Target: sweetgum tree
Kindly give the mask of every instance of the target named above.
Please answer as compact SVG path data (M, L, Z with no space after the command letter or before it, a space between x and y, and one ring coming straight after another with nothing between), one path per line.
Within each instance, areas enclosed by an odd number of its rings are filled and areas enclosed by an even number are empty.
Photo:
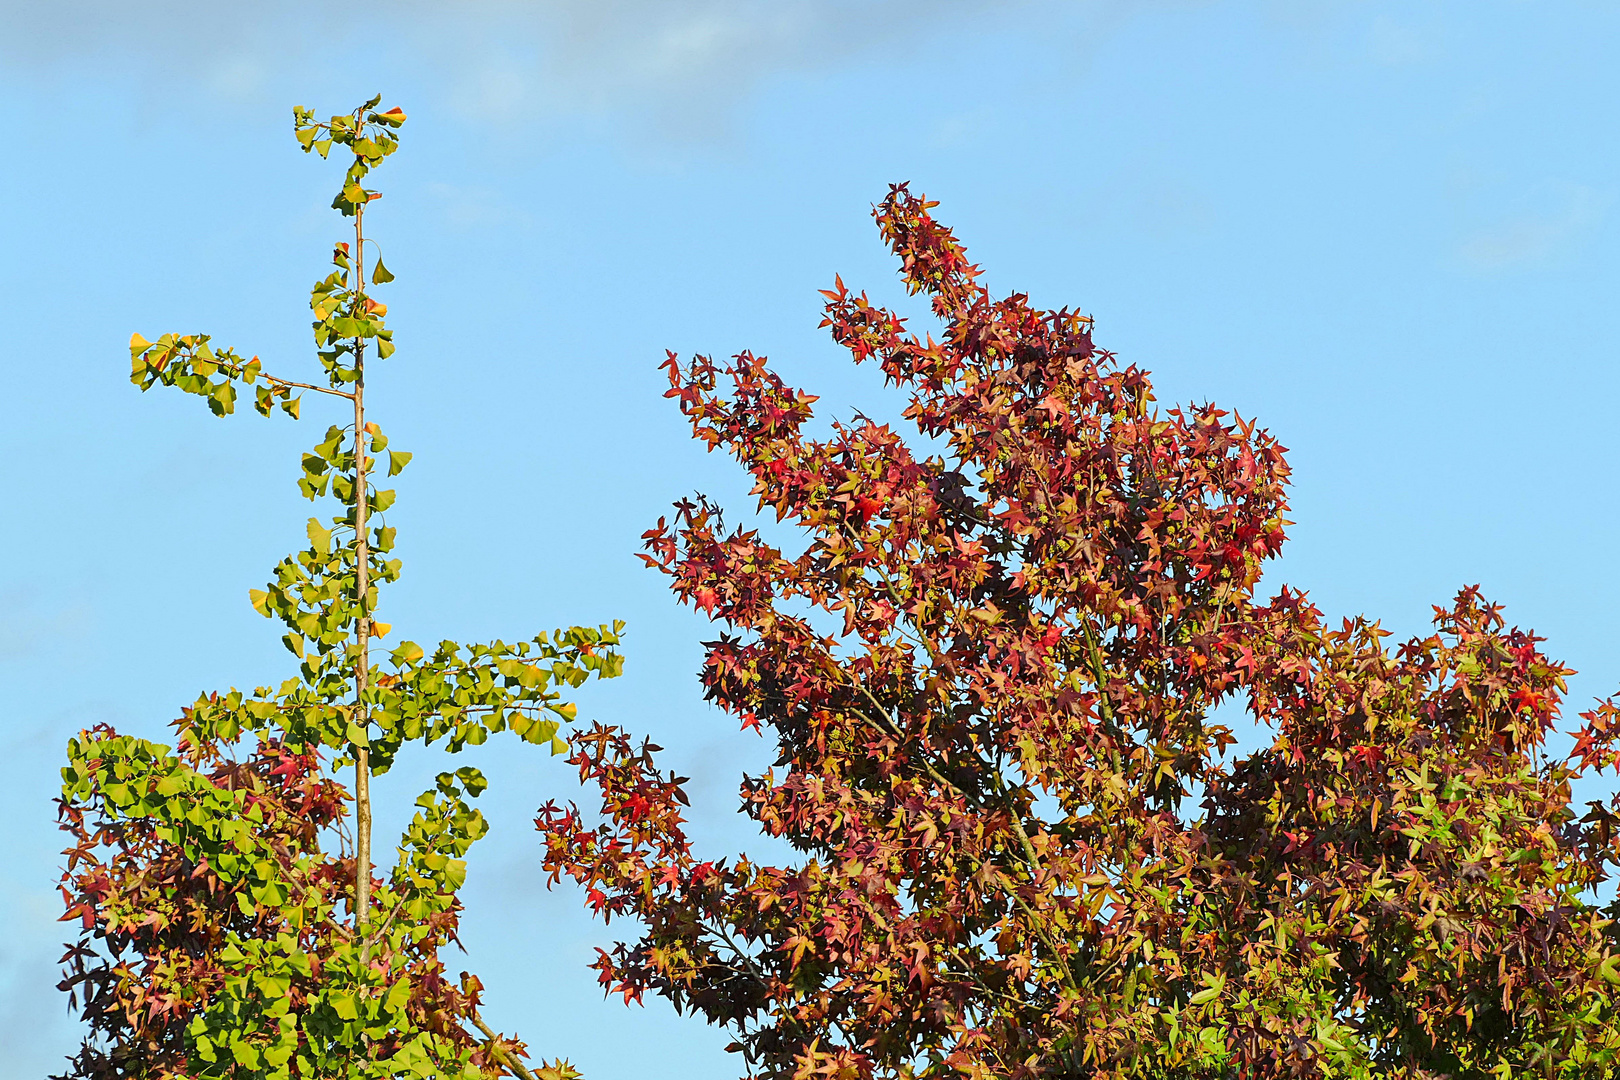
M98 725L70 741L60 810L72 839L61 889L81 933L66 955L64 983L91 1029L68 1074L84 1078L290 1078L577 1076L563 1061L530 1072L521 1041L492 1032L480 1017L481 985L475 976L449 977L440 953L456 940L466 853L488 827L471 802L487 785L471 765L444 772L420 799L387 872L373 867L370 778L387 770L407 745L442 743L452 753L502 732L560 752L559 723L574 718L561 689L619 673L618 625L564 630L515 643L379 646L392 628L376 619L379 587L398 579L394 528L385 521L396 491L376 486L379 473L396 476L409 460L366 415L367 367L395 350L384 306L369 290L394 278L366 248L367 174L395 151L405 115L374 100L320 123L305 109L294 110L297 141L324 158L336 147L353 158L333 207L352 220L352 240L336 244L330 272L311 291L320 381L285 379L198 334L131 339L132 379L143 391L159 384L201 396L219 417L233 413L240 387L250 388L258 413L299 415L300 392L313 392L336 407L335 421L302 460L299 489L309 500L335 502L336 515L308 520L309 547L280 561L267 588L250 592L255 610L282 623L299 671L278 685L206 694L180 714L174 748ZM352 768L352 793L336 776Z
M874 213L910 291L928 296L943 331L922 337L840 281L826 294L824 325L857 363L874 362L911 397L904 416L947 453L915 454L897 431L863 418L810 437L812 396L784 384L760 357L668 359L670 394L707 446L727 450L752 476L759 509L802 530L803 550L786 552L697 497L646 534L646 556L680 598L720 624L700 674L708 699L776 742L776 767L741 784L743 811L798 854L786 865L695 852L683 830L681 786L628 731L600 725L574 740L572 763L600 790L601 818L551 803L539 815L551 878L577 880L597 914L635 919L641 936L600 954L600 980L630 1001L651 991L732 1031L750 1077L871 1077L1613 1076L1617 1052L1615 910L1597 895L1617 854L1612 806L1571 810L1571 782L1614 763L1620 712L1609 702L1583 716L1569 760L1545 752L1568 672L1471 589L1437 612L1435 633L1391 650L1377 624L1357 619L1335 629L1295 590L1257 603L1256 582L1285 539L1285 451L1255 424L1211 406L1159 409L1146 374L1093 345L1091 318L989 294L956 238L902 185ZM1211 711L1235 698L1270 730L1270 746L1229 761L1234 738Z

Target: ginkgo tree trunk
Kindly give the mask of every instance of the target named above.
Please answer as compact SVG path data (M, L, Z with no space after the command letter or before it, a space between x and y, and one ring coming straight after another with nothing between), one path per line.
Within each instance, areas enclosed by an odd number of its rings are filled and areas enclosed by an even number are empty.
M365 229L367 208L380 194L364 186L370 171L395 152L405 115L374 100L321 122L307 109L295 109L295 133L303 149L325 158L335 147L352 158L333 204L353 225L310 297L320 376L297 380L197 334L131 338L132 380L142 389L166 385L203 397L216 416L231 414L244 387L260 414L298 417L304 395L331 405L332 424L302 460L298 488L310 501L335 501L336 515L307 521L307 547L279 562L267 587L250 591L255 610L282 623L298 672L276 685L206 694L180 713L174 747L97 725L70 741L60 813L73 838L62 883L69 919L79 920L80 938L68 948L63 982L91 1029L68 1074L75 1077L229 1077L233 1080L350 1077L575 1076L565 1061L529 1070L521 1041L492 1032L480 1015L482 986L474 975L450 980L439 953L456 939L468 849L488 828L472 803L487 783L472 765L444 772L417 800L391 869L379 877L373 859L370 778L388 769L407 744L442 745L453 754L503 732L561 753L560 724L575 717L563 689L620 673L619 624L563 630L512 643L380 646L392 629L377 619L379 589L399 578L394 529L386 519L396 491L376 486L379 475L396 476L410 460L366 413L367 371L395 351L386 308L370 290L392 280Z

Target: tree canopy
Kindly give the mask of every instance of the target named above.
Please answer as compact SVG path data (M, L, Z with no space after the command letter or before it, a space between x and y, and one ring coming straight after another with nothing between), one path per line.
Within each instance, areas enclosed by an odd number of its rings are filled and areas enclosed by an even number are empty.
M646 533L646 559L681 599L719 624L700 671L707 699L775 743L776 766L741 783L742 811L797 854L781 863L695 850L685 831L683 780L658 766L655 746L623 727L599 724L573 740L571 761L600 796L600 815L552 801L539 814L551 879L578 881L594 912L631 919L639 935L600 953L601 983L631 1001L653 993L732 1031L748 1076L761 1078L1350 1077L1614 1076L1620 955L1606 883L1619 853L1613 802L1573 808L1571 785L1616 764L1620 714L1610 701L1581 714L1567 758L1548 750L1569 673L1471 587L1435 611L1434 633L1397 645L1368 618L1332 626L1298 589L1258 598L1260 575L1285 542L1288 470L1283 447L1254 423L1211 405L1160 409L1147 374L1094 345L1090 317L993 296L932 203L897 186L874 212L910 293L926 295L942 328L936 340L838 281L826 294L824 325L837 343L910 394L905 416L941 453L914 452L896 429L860 416L812 436L812 395L783 383L763 357L668 359L669 392L703 444L730 453L751 477L758 510L799 528L802 548L788 552L699 496ZM1214 710L1245 704L1266 738L1244 752Z
M488 785L476 766L447 770L418 798L391 867L378 876L372 858L370 777L386 771L408 746L441 743L452 753L506 731L528 744L564 751L558 728L576 715L562 694L590 677L620 674L619 624L561 630L525 641L376 647L393 629L376 618L379 588L398 579L394 529L385 517L397 494L374 483L381 468L392 478L410 461L366 414L367 352L382 361L395 351L386 308L369 289L394 280L364 233L365 210L380 194L363 186L369 173L396 150L404 113L372 101L320 122L307 109L295 109L295 134L305 152L347 151L352 158L332 207L351 220L353 240L336 243L329 272L310 291L321 382L291 381L199 334L131 338L132 381L143 390L162 384L202 397L218 417L234 413L239 386L251 388L258 413L300 416L300 392L337 403L339 419L301 460L298 489L309 500L336 502L336 516L308 519L306 548L278 562L266 588L249 593L256 611L281 623L298 672L278 684L208 693L180 712L173 748L99 725L70 741L60 811L72 842L62 883L68 918L80 923L62 981L90 1027L68 1073L73 1078L281 1080L330 1078L534 1076L562 1080L578 1075L562 1060L530 1072L521 1040L492 1032L480 1016L482 985L474 974L449 975L440 953L457 940L467 852L489 827L472 802ZM338 767L352 768L352 790L335 778Z

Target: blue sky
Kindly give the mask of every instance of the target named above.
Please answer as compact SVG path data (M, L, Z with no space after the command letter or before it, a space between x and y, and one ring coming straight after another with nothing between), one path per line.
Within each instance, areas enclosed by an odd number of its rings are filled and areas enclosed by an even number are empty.
M64 739L98 720L153 737L199 691L281 678L293 663L245 596L303 536L296 458L325 425L213 419L189 397L139 394L127 382L129 333L202 330L289 370L311 370L306 294L342 224L327 207L338 171L296 152L290 107L337 112L378 91L410 113L402 151L376 176L386 198L367 219L399 281L386 288L400 351L374 379L373 408L398 446L416 453L393 512L406 572L382 612L408 638L478 640L618 617L630 622L626 677L581 696L584 713L654 734L694 785L698 835L718 852L750 843L733 814L737 774L768 759L766 747L702 704L694 676L706 631L634 558L640 535L674 499L699 489L741 508L746 484L688 438L655 370L665 350L767 353L832 416L899 410L875 371L854 369L818 331L818 295L834 277L904 304L867 211L899 179L935 197L996 288L1093 313L1100 343L1154 372L1163 403L1209 399L1259 419L1293 451L1292 541L1267 583L1305 587L1330 616L1369 612L1402 636L1424 630L1431 606L1475 581L1576 668L1575 702L1620 688L1620 588L1612 571L1616 509L1617 94L1620 11L1598 2L1023 3L692 0L218 5L0 2L0 86L8 165L0 174L0 363L7 395L0 442L0 803L9 826L0 842L0 1076L35 1077L55 1067L76 1037L55 982L58 850L51 804ZM576 790L565 767L490 744L472 757L494 782L483 803L496 828L472 855L465 962L489 985L491 1021L581 1065L589 1078L735 1076L723 1035L665 1009L604 1002L584 964L610 935L581 916L572 891L546 892L529 820L540 801ZM381 836L445 759L421 753L379 783Z

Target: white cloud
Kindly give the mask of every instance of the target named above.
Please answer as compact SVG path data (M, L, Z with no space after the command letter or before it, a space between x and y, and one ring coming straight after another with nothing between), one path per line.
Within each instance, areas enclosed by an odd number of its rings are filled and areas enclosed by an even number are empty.
M0 594L0 663L25 659L39 650L83 637L89 628L91 612L81 604L63 606L53 610L41 610L36 602L37 598L33 591L9 590Z
M1551 200L1553 206L1521 213L1475 233L1460 245L1459 254L1463 263L1471 269L1490 272L1544 263L1569 249L1600 222L1607 207L1608 198L1589 186L1575 185L1565 189Z
M932 131L934 145L941 148L953 148L970 145L974 139L993 128L996 114L989 106L980 106L949 115L936 122Z
M393 0L359 0L335 20L330 7L305 0L266 4L223 4L213 0L172 0L132 5L123 0L0 0L0 53L12 71L50 72L93 61L101 72L117 72L147 82L189 81L215 96L231 98L284 92L288 76L373 66L373 82L404 60L444 78L450 96L469 112L486 115L623 111L643 116L663 130L701 133L766 80L800 70L827 68L887 47L911 59L934 34L975 18L992 25L1017 19L1024 0L527 0Z
M440 182L430 182L427 187L427 194L437 203L439 211L447 223L458 228L471 228L485 226L525 226L533 223L532 215L525 209L512 205L497 192L483 187L456 185Z
M1386 66L1401 67L1412 65L1428 59L1431 53L1429 35L1410 23L1396 20L1384 15L1379 15L1372 22L1369 32L1369 42L1372 55L1377 62Z

